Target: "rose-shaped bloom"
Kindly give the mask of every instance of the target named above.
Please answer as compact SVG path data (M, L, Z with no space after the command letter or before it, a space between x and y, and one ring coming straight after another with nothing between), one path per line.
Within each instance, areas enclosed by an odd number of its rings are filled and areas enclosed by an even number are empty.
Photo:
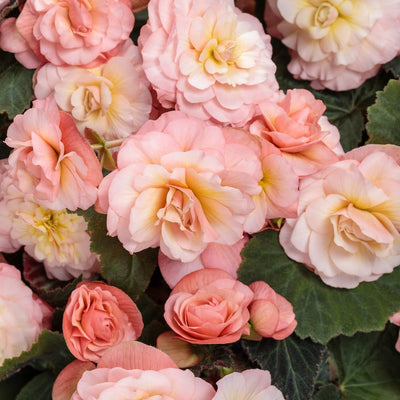
M244 334L250 333L247 323L250 316L248 307L253 298L253 293L247 286L236 280L227 272L216 269L204 269L187 274L174 288L165 304L164 318L172 330L177 334L180 339L197 344L222 344L235 342Z
M291 61L288 66L289 71L298 79L310 80L313 87L317 89L328 88L334 90L346 90L358 87L367 79L375 75L381 66L395 57L400 52L400 3L395 0L347 0L343 1L331 0L266 0L265 18L268 32L272 35L278 37L290 49Z
M250 315L250 323L257 334L264 337L271 337L277 340L284 339L292 334L297 324L291 303L282 296L277 293L266 283L262 281L257 281L248 285L255 295L249 307Z
M108 233L112 236L117 236L127 250L133 253L149 247L159 247L167 257L185 262L190 262L200 255L209 243L232 245L243 237L243 224L248 213L254 208L251 196L258 193L261 189L258 183L262 175L260 162L256 154L247 146L229 142L225 139L222 128L210 125L201 120L187 116L183 113L176 111L165 113L156 121L147 121L137 133L125 140L118 154L118 168L105 177L99 188L98 210L107 213L107 221Z
M148 5L149 17L147 24L142 28L139 38L139 46L142 50L144 71L157 93L160 103L167 108L174 107L200 119L237 126L242 126L253 117L255 110L255 102L277 95L278 84L275 78L276 67L271 60L272 49L269 36L265 34L262 26L256 18L235 8L233 0L205 0L201 1L191 0L184 2L176 0L153 0Z
M41 331L45 328L50 328L52 310L53 309L35 295L30 288L23 283L20 271L15 267L5 263L0 263L0 367L5 359L17 356L23 351L29 350L31 346L37 339Z
M143 323L141 314L134 302L122 290L101 282L92 281L80 283L69 297L63 316L63 332L68 348L75 357L80 360L97 362L107 349L124 341L134 340L141 335L143 328Z
M114 368L99 368L89 371L84 372L77 386L76 392L72 395L71 400L84 400L88 399L97 400L110 400L126 398L133 399L150 400L156 398L162 400L186 400L189 398L193 400L211 400L215 392L211 385L200 378L195 377L193 373L189 370L184 371L177 368L169 368L156 371L150 370L140 370L136 369L130 370L116 367Z
M28 0L17 19L10 19L0 27L1 38L0 45L4 50L16 53L19 61L28 68L35 68L47 62L57 65L72 65L76 66L97 65L105 61L109 56L108 52L117 51L119 45L129 37L134 25L134 18L131 1L125 0L91 0L87 1L73 0Z
M37 98L44 98L53 95L60 109L71 114L78 129L84 135L86 127L93 130L105 140L111 140L126 137L137 131L149 117L152 106L152 98L141 65L141 59L137 48L129 39L117 56L110 58L106 63L91 69L87 69L80 67L60 67L49 63L40 68L36 74L36 82L34 91Z
M234 372L225 376L221 379L217 381L217 391L212 400L234 400L238 399L255 400L285 400L282 394L275 386L271 385L271 377L269 371L257 369L249 369L242 372Z
M15 117L7 132L6 144L13 148L9 158L10 171L17 183L20 190L26 194L32 194L37 202L46 207L56 210L60 210L66 208L73 211L79 208L86 209L95 203L97 195L97 186L102 178L101 168L94 152L78 131L71 117L67 113L58 110L56 103L51 96L43 100L35 100L32 107L23 114Z
M336 127L328 122L327 117L322 115L326 108L321 100L316 100L312 93L304 89L288 90L279 102L269 101L264 101L259 104L261 114L250 126L250 132L271 143L281 151L283 155L288 161L298 176L304 176L315 172L323 166L338 161L338 156L343 154L343 150L340 144L340 134Z
M345 157L349 159L338 162L303 180L300 185L298 213L299 217L295 219L287 219L280 233L280 242L288 256L307 265L311 269L327 284L336 287L353 288L363 281L372 281L378 279L382 274L391 272L400 262L400 167L389 153L396 152L399 159L399 148L392 146L386 149L384 145L355 149Z

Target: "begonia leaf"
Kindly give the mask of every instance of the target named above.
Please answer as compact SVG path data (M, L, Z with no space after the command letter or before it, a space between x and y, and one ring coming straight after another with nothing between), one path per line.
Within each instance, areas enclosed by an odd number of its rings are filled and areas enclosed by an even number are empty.
M132 255L125 249L116 237L111 237L107 234L106 219L106 215L97 213L93 207L85 211L79 210L78 214L83 215L88 222L88 227L91 237L91 250L100 256L101 272L102 277L111 285L118 287L130 296L134 300L138 298L146 289L157 265L157 260L158 250L150 248L138 253Z
M392 60L384 65L384 70L388 72L391 72L396 78L400 78L400 56L397 56Z
M382 330L389 316L400 309L400 268L395 268L391 274L386 274L374 282L363 282L357 287L353 289L334 288L323 283L319 277L304 266L288 258L279 243L278 232L267 230L256 235L246 246L242 252L244 260L238 272L240 280L246 284L259 280L264 280L276 291L292 303L298 324L295 332L302 338L309 337L317 342L326 343L332 338L341 334L350 336L359 331L367 332L375 330Z
M400 400L400 381L399 377L400 365L400 355L395 349L395 344L398 334L398 327L388 324L387 329L383 332L374 332L369 334L359 333L350 338L342 336L331 341L328 345L330 351L337 369L339 387L345 398L353 400L374 400L381 399Z
M32 377L33 370L29 366L28 368L24 368L19 371L15 373L7 379L3 380L0 380L0 399L15 399L18 393L21 389Z
M312 398L312 400L346 400L342 395L339 388L336 385L332 384L327 384L319 389L316 393Z
M311 398L320 368L326 357L326 347L320 344L315 343L308 339L304 340L300 340L296 335L292 335L284 340L279 341L268 338L258 342L255 342L242 340L242 345L251 360L255 362L261 368L270 371L271 375L272 383L280 389L286 399L295 400L306 400Z
M64 337L61 333L44 330L39 336L37 342L33 344L29 350L23 352L18 356L10 359L6 359L0 369L0 381L7 378L20 369L27 366L31 366L37 369L52 371L55 375L69 363L74 360L65 343Z
M18 114L23 113L25 109L29 108L33 96L32 79L34 71L27 69L17 62L12 54L3 52L0 51L0 113L6 112L9 118L13 118Z
M377 92L376 103L368 108L368 122L366 126L370 138L368 143L389 143L397 145L400 145L400 80L390 80L384 90Z
M52 396L52 389L55 378L55 375L48 371L47 371L37 375L26 384L17 395L16 400L30 400L33 398L36 400L51 400Z

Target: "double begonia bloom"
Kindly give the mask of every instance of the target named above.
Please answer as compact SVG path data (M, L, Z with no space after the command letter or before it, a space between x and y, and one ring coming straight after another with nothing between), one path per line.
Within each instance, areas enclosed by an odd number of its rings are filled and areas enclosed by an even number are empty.
M140 31L139 42L143 58L143 67L147 77L156 91L160 102L164 108L174 108L201 119L227 125L242 126L252 118L256 111L255 103L265 98L271 98L277 95L278 86L275 76L276 65L271 61L272 49L269 36L265 34L261 23L253 16L243 13L234 6L233 0L191 0L183 2L176 0L153 0L148 5L149 17L147 24Z
M257 281L250 284L249 287L254 293L254 297L252 302L249 307L250 315L250 322L256 333L263 337L271 337L277 340L284 339L292 334L297 324L291 303L282 296L277 293L266 283L262 281Z
M2 25L0 29L1 38L0 45L3 50L15 53L18 60L27 68L35 68L47 62L57 65L90 66L99 65L109 58L110 54L117 51L120 44L128 38L134 26L134 16L132 12L132 3L128 0L91 0L87 1L73 0L27 0L18 18L8 18Z
M52 311L51 307L35 295L32 291L22 280L20 271L13 266L6 263L0 263L0 367L4 362L4 360L10 358L18 356L24 351L29 350L33 343L35 343L39 335L44 328L50 328Z
M224 136L223 129L177 111L171 111L162 115L158 120L146 122L136 134L126 139L120 149L117 160L118 168L105 177L99 188L99 200L97 204L97 210L107 213L107 223L108 233L112 236L117 236L127 250L132 253L151 247L160 247L161 252L171 259L175 259L184 262L191 262L202 253L209 243L232 245L243 237L243 225L247 215L254 207L251 196L258 193L261 189L258 183L262 176L261 165L257 155L249 147L227 141Z
M124 341L135 340L141 335L143 328L143 320L140 312L135 304L126 293L119 289L101 282L92 281L80 283L70 295L64 312L62 328L67 345L72 354L79 360L97 362L107 349Z
M228 374L216 382L218 388L216 393L212 400L235 400L239 399L254 400L285 400L281 392L278 388L271 384L271 377L269 371L258 369L249 369L242 372L235 372Z
M315 99L312 93L304 89L294 89L289 91L277 102L266 100L259 104L260 114L250 127L250 132L271 143L280 150L297 175L301 177L315 172L322 167L339 160L339 156L343 154L343 150L340 144L340 135L338 129L328 121L327 117L322 115L326 108L322 101Z
M362 281L374 281L385 273L390 273L400 262L400 167L395 160L399 160L399 148L395 146L366 146L351 151L344 160L331 165L302 181L300 187L298 219L287 219L280 233L280 242L289 257L308 266L312 270L327 284L335 287L354 288Z
M17 115L8 129L5 143L13 149L9 157L10 172L16 181L19 189L26 194L32 194L37 202L45 207L56 210L60 210L66 208L73 211L79 208L86 209L95 203L97 196L97 186L102 179L102 173L100 165L94 152L78 131L70 115L58 109L55 101L51 96L43 100L34 100L32 108L21 115Z
M188 342L198 344L222 344L235 342L244 334L248 335L250 331L247 323L250 316L248 307L252 300L254 295L249 287L236 280L227 272L216 269L203 269L185 276L174 288L165 304L164 318L171 329L176 333L177 337Z
M344 0L266 0L265 18L268 32L280 39L289 49L291 60L287 68L297 79L310 80L311 86L317 89L348 90L358 87L367 79L377 74L381 66L395 57L400 51L400 4L394 0Z
M53 94L59 108L72 116L79 131L84 135L86 127L93 130L105 140L112 140L126 137L137 131L148 118L152 107L152 99L145 76L141 67L141 58L138 50L131 40L127 40L116 56L112 57L105 63L95 68L87 69L80 67L60 67L49 63L43 66L37 71L34 91L37 98L44 98Z

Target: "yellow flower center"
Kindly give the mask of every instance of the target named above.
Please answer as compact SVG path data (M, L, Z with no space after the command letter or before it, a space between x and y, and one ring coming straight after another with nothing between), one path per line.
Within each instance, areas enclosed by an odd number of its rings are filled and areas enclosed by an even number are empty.
M325 2L320 5L316 11L314 18L314 22L316 26L319 26L323 28L328 26L335 22L339 14L338 10L328 2Z

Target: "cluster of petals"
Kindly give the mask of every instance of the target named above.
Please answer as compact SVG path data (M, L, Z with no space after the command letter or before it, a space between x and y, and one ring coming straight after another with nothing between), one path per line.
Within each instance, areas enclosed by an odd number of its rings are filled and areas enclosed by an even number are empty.
M97 187L102 179L102 173L100 165L94 152L78 131L70 115L58 109L53 97L49 97L43 100L35 100L32 107L23 114L17 115L8 129L5 143L13 149L8 159L11 174L20 190L24 193L33 195L34 200L45 207L56 210L67 209L74 211L78 208L86 209L95 203L97 196Z
M20 271L13 266L6 263L0 263L0 367L5 361L3 360L18 356L24 351L29 350L33 343L35 343L39 335L44 328L50 328L52 311L51 307L46 303L35 295L29 287L22 281Z
M113 52L115 53L122 42L128 39L134 25L134 18L131 1L127 0L27 0L18 18L6 18L0 28L0 46L3 50L15 53L17 60L27 68L36 68L47 62L57 65L92 66L104 62Z
M298 217L287 219L280 233L280 242L288 256L297 261L305 264L318 275L327 284L335 287L354 288L362 281L374 281L384 274L389 273L400 263L400 180L399 149L391 145L369 145L353 150L346 154L343 160L330 165L317 173L302 180L300 186Z
M18 189L13 179L8 172L7 163L2 161L2 169L0 187L0 252L13 253L23 246L26 252L38 262L43 262L47 277L51 279L67 280L81 275L85 279L91 278L98 269L97 255L90 251L90 237L87 231L87 223L83 217L65 210L52 210L38 204L31 194L25 194Z
M230 246L242 239L245 219L254 208L251 196L258 194L262 190L258 183L262 176L260 160L251 147L238 143L232 143L224 137L224 128L211 125L197 118L190 117L179 111L172 111L163 114L156 120L147 121L136 134L126 139L120 149L117 160L117 168L104 178L99 188L99 197L96 210L106 213L108 233L112 236L117 236L127 250L132 253L151 247L160 247L161 252L171 259L190 262L196 259L211 242Z
M231 343L239 340L243 335L250 335L249 321L259 337L272 337L278 340L288 337L294 330L297 324L292 306L288 301L278 294L264 282L258 281L248 286L235 279L228 273L219 269L203 269L188 274L175 286L165 304L164 318L171 329L176 333L176 337L190 343L199 344L218 344Z
M121 47L118 53L99 66L92 68L86 68L74 66L57 66L49 62L36 71L34 90L36 98L43 99L50 95L54 96L58 107L72 116L79 131L84 135L86 127L94 131L105 140L112 140L126 137L137 131L142 124L148 119L152 106L152 99L144 73L141 66L141 58L137 48L129 38Z
M67 345L72 354L79 360L97 362L107 349L124 341L135 340L141 335L143 328L143 322L141 314L134 302L126 293L116 287L108 285L102 282L92 281L88 282L81 282L71 294L68 300L63 316L63 334Z
M257 102L264 98L277 96L278 85L275 76L276 65L271 60L272 49L269 36L265 33L261 24L255 17L242 12L234 6L233 0L206 0L202 1L190 0L184 2L177 0L152 0L148 6L149 18L147 24L140 30L139 43L143 58L143 68L163 107L176 109L201 119L208 120L225 125L242 126L254 116Z
M250 132L273 144L282 154L299 177L305 176L315 172L325 165L338 161L343 152L340 142L340 135L338 129L328 121L327 117L323 115L326 107L321 100L317 100L310 91L303 89L288 90L279 101L265 100L259 104L259 115L252 123L249 128Z
M328 0L266 0L265 17L268 32L281 40L289 49L291 60L288 66L289 71L298 79L310 80L313 87L317 89L348 90L358 87L367 79L377 74L381 66L392 59L400 53L400 4L395 0Z

